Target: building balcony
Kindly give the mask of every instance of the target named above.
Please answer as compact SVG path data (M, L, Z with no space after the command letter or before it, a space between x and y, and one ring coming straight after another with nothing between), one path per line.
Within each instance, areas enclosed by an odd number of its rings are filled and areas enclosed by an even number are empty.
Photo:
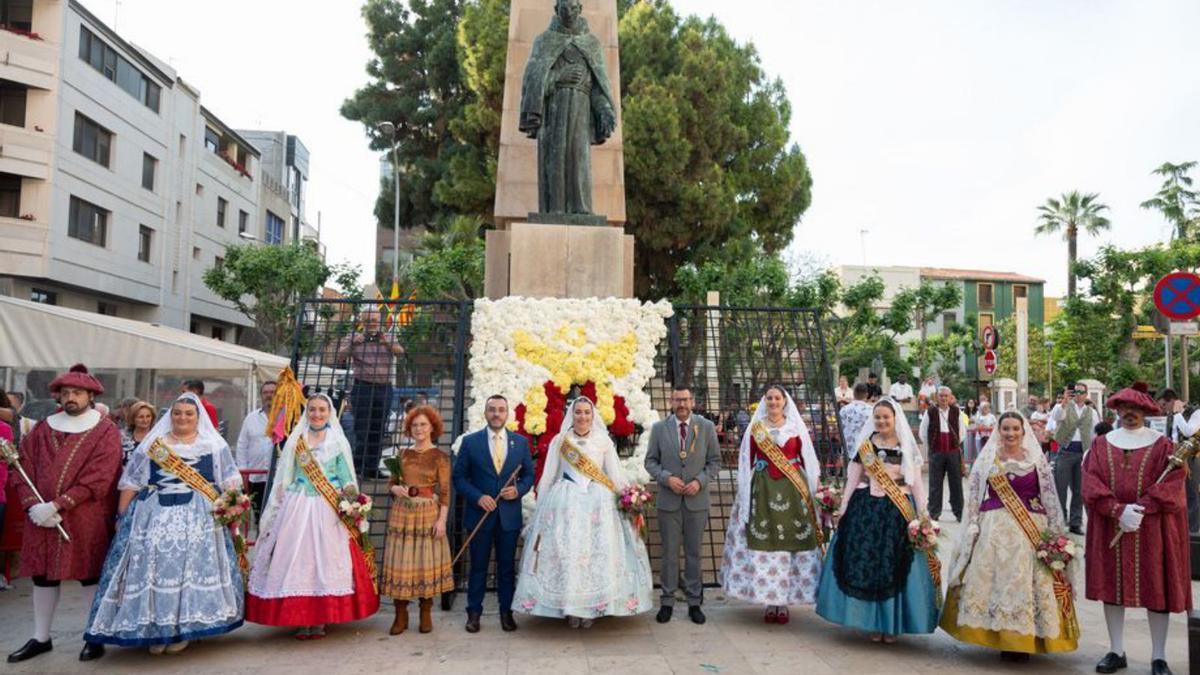
M0 172L13 174L29 178L48 180L50 176L51 159L54 139L46 133L0 124Z
M59 56L58 45L40 38L33 38L10 29L0 29L0 78L10 80L41 89L53 89L56 82Z
M0 217L0 268L4 273L25 276L45 276L49 257L50 228L47 223L39 219Z

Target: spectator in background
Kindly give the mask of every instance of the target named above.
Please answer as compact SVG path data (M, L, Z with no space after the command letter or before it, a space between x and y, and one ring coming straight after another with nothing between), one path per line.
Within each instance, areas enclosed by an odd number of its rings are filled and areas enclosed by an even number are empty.
M968 399L963 408L963 412L971 419L974 419L978 412L978 405L976 399Z
M1044 453L1048 458L1050 455L1050 431L1048 428L1049 417L1046 402L1039 400L1035 410L1029 417L1030 426L1034 433Z
M961 523L963 518L962 462L962 445L965 438L963 423L964 414L953 402L953 394L949 387L942 386L938 392L938 405L927 410L922 417L919 430L918 440L924 444L930 460L930 486L928 506L929 515L935 520L940 518L943 507L943 484L949 482L951 507L957 521Z
M878 401L883 395L882 389L879 383L878 374L871 372L868 376L867 380L869 401L873 403Z
M1064 509L1069 509L1069 529L1071 533L1083 536L1082 464L1083 453L1090 449L1094 436L1094 429L1100 418L1090 403L1086 386L1080 383L1066 388L1065 393L1074 392L1074 399L1054 408L1050 414L1056 425L1055 436L1059 451L1055 464L1055 477L1060 502ZM1068 502L1068 489L1070 493L1070 502Z
M127 423L127 416L130 407L140 400L135 397L128 397L120 399L115 408L111 409L110 418L119 428L124 428Z
M921 387L918 395L920 400L928 405L932 405L936 399L937 389L935 377L931 375L926 377Z
M1102 421L1094 427L1095 437L1103 436L1113 431L1114 429L1112 424L1106 421Z
M854 400L853 395L853 391L848 382L848 378L844 375L839 377L838 387L834 390L836 403L840 407L849 404Z
M908 375L905 373L900 373L896 382L891 385L889 389L889 397L902 406L906 406L911 403L914 398L914 394L912 386L908 382Z
M339 358L348 359L354 383L350 393L350 400L354 413L354 449L362 462L358 476L362 479L378 478L383 441L391 410L392 384L395 373L395 358L405 353L404 349L390 332L383 329L378 311L372 307L362 313L362 323L353 334L344 339L338 350Z
M98 401L93 404L93 408L103 417L108 418L111 422L112 418L110 409L106 404Z
M864 426L872 417L872 406L867 401L869 394L868 384L864 383L857 383L853 389L853 400L839 411L839 415L843 436L844 446L848 459L852 460L857 454L857 448L853 445L859 437Z
M973 420L973 424L978 436L978 449L982 449L986 445L996 426L997 422L996 416L991 411L990 401L982 401L979 406L979 409Z
M249 492L256 511L261 512L268 473L274 454L274 444L272 438L266 433L269 425L268 415L277 386L275 381L265 381L260 386L260 406L245 418L235 448L234 457L240 471L262 471L246 477L249 484Z
M123 466L127 464L131 455L148 434L153 426L157 417L155 409L152 405L144 401L135 400L133 404L129 405L126 415L126 419L121 422L122 438Z
M1200 411L1180 400L1174 390L1168 388L1163 390L1159 397L1158 403L1167 417L1167 438L1177 444L1200 431ZM1185 487L1187 495L1187 508L1189 529L1192 534L1200 532L1200 495L1197 491L1197 470L1200 470L1200 460L1193 458L1189 463L1189 470L1185 478Z
M1035 395L1030 395L1026 407L1021 411L1028 421L1032 419L1033 415L1039 410L1039 398Z
M213 424L214 429L219 429L220 427L218 420L217 410L208 399L204 397L205 386L203 381L198 379L191 379L183 381L181 389L181 393L186 392L194 393L200 400L205 411Z
M8 392L9 408L12 412L11 419L6 419L4 413L0 410L0 420L9 424L13 435L12 444L19 446L22 437L31 431L36 422L25 417L21 414L25 401L25 395L21 392ZM0 388L0 394L4 394L4 390Z

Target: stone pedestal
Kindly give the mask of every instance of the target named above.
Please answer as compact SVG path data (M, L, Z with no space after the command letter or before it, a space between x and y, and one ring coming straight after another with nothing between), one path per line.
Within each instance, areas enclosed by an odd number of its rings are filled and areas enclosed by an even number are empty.
M634 237L615 227L588 227L575 225L514 222L507 229L488 231L486 243L485 295L496 300L508 296L573 298L606 297L632 297L634 288Z

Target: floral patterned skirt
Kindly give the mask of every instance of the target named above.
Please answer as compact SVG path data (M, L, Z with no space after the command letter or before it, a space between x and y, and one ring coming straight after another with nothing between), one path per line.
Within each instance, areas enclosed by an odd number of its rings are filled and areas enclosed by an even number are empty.
M429 598L454 589L454 584L448 538L435 539L432 531L439 513L439 503L432 498L394 499L389 515L381 594L399 600Z
M811 604L815 603L822 560L820 550L799 551L759 551L750 549L746 536L747 526L741 519L740 500L733 505L725 540L723 559L720 575L723 590L730 597L761 605L778 605Z
M515 611L553 618L574 617L630 616L650 611L653 607L652 595L653 581L646 547L627 519L617 510L615 496L603 486L592 482L585 489L568 479L560 479L539 497L536 510L527 529L513 606Z

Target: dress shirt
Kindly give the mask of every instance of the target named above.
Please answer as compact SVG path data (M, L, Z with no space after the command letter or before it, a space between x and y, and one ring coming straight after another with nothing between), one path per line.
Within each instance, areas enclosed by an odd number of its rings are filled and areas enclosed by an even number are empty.
M271 438L266 436L267 420L266 412L261 408L256 410L245 418L237 440L235 458L239 470L256 470L269 471L274 449L274 445ZM267 473L249 475L249 483L264 483L267 479Z
M911 399L914 397L912 386L906 383L897 382L892 384L889 389L889 396L895 401L900 402Z

